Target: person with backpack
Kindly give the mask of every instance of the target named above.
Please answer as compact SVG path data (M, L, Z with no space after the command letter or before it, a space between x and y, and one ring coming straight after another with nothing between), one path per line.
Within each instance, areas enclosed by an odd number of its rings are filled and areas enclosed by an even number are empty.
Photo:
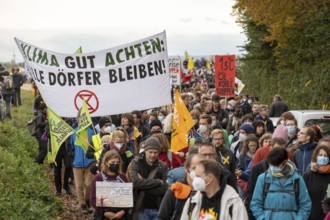
M276 219L295 220L297 219L302 220L307 220L311 210L311 200L307 190L307 188L303 178L299 174L297 169L293 163L289 160L287 151L283 148L273 148L269 154L267 160L269 167L267 171L259 176L256 185L250 205L250 208L253 214L256 219L270 219L278 220Z
M10 76L9 72L5 70L4 70L0 72L0 90L1 88L0 95L1 99L2 99L5 101L6 105L6 109L5 114L4 116L0 115L2 118L6 118L10 119L12 118L10 112L11 103L11 99L13 91L12 84L12 76Z

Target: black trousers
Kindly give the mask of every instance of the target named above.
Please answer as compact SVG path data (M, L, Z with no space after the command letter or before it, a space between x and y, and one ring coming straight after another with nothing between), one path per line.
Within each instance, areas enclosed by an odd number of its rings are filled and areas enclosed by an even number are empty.
M72 173L72 161L70 157L67 152L66 147L66 143L64 142L61 146L56 156L56 160L55 158L56 163L54 167L54 176L55 186L57 191L61 191L62 185L62 177L61 175L62 167L64 164L64 171L63 184L63 188L66 189L69 187L68 184L68 180Z

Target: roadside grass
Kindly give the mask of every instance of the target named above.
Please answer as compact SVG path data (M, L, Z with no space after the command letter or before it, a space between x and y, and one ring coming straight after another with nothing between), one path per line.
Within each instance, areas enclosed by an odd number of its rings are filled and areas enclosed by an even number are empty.
M5 119L3 122L0 122L0 208L0 219L52 219L56 219L63 210L63 202L52 193L50 181L48 177L47 168L48 165L45 159L45 165L39 165L33 162L38 152L38 144L35 138L30 136L27 129L27 122L34 117L32 110L33 97L31 91L22 91L22 99L23 105L19 107L11 107L12 120Z

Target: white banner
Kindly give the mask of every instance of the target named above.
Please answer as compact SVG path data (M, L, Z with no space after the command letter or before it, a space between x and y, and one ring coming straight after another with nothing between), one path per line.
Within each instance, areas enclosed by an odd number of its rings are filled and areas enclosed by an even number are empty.
M27 69L37 86L44 100L49 107L60 116L65 117L76 117L78 110L82 105L82 100L85 99L92 117L117 114L163 106L171 103L170 88L170 75L168 71L168 58L166 36L165 32L163 32L131 43L96 52L80 54L62 54L40 48L24 42L15 38L16 43L22 54L26 62Z
M114 182L96 181L96 206L99 207L117 207L128 208L133 207L133 187L132 183L122 183Z
M171 76L171 85L176 85L180 86L181 84L181 80L180 69L181 71L180 63L180 59L178 58L170 58L169 61L169 72Z

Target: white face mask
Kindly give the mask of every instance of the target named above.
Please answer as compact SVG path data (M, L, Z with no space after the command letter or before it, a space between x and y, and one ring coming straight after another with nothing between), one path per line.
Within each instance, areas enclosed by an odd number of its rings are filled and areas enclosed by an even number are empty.
M280 123L281 125L285 125L285 121L283 120L281 120Z
M192 185L194 189L194 190L199 191L203 191L201 192L205 191L206 187L207 184L205 182L203 178L199 177L194 177L192 184Z
M196 175L195 171L193 170L189 172L189 176L191 180L195 180L194 179Z
M239 137L239 141L241 142L245 142L245 141L247 137L245 134L241 134L240 132Z
M111 131L111 126L108 126L104 129L105 133L110 133Z
M199 128L199 132L201 133L205 133L207 130L207 126L205 125L200 125Z
M252 104L252 100L248 100L248 104L252 105L250 104Z
M161 121L164 119L164 116L158 116L158 120Z
M119 151L122 147L124 145L122 144L124 143L114 143L114 144Z
M139 154L143 153L145 151L144 148L142 148L139 150Z

